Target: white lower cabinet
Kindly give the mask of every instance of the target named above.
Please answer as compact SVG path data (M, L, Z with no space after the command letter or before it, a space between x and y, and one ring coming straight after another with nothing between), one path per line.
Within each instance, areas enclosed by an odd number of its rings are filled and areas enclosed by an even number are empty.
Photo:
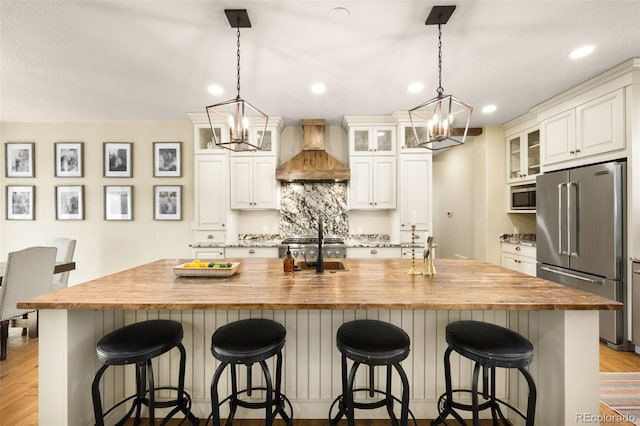
M347 259L355 259L378 258L389 258L396 259L401 257L401 252L400 248L390 247L347 247Z
M502 266L506 268L518 271L532 276L536 276L536 247L527 245L508 243L502 243Z
M210 248L193 248L192 253L194 259L225 259L225 252L224 248Z
M225 250L225 254L227 258L278 258L278 247L257 247L253 248L245 247L226 247Z

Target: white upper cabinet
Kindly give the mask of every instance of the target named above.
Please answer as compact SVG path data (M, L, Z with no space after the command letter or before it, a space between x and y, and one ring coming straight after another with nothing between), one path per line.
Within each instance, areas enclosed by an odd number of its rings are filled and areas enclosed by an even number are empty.
M417 127L415 132L410 122L400 122L398 126L399 136L399 144L400 148L399 152L403 154L408 153L412 153L423 154L432 152L428 149L418 145L418 139L423 140L427 139L428 127ZM416 132L418 136L416 140Z
M416 231L431 231L432 222L432 154L424 151L422 155L400 155L399 164L400 171L399 194L399 205L400 227L400 231L411 231L411 225L415 225Z
M247 151L231 152L230 171L230 209L252 210L257 209L279 209L279 195L280 185L275 176L280 136L284 123L281 117L270 117L266 131L263 126L250 126L251 135L255 138L262 136L263 131L265 131L261 151Z
M507 148L507 183L519 183L531 181L535 181L535 177L540 173L540 132L537 126L506 137Z
M397 127L395 118L388 116L345 116L343 120L343 126L347 132L348 137L351 177L349 181L349 208L354 209L368 210L377 209L396 209L396 137Z
M396 209L396 160L395 156L376 157L370 156L368 157L358 157L350 160L351 176L349 183L349 204L351 209Z
M277 124L267 126L266 131L264 126L250 126L249 130L252 140L257 141L264 133L261 150L256 150L231 152L231 156L275 156L279 151L279 145L280 133L282 129L280 125L278 125L278 117L270 117L269 123L273 122Z
M395 155L396 151L396 126L390 125L374 125L370 126L354 126L349 128L349 146L350 156L359 155Z
M625 149L625 136L624 97L623 88L612 92L545 119L541 123L542 161L544 166L567 162Z
M226 123L220 122L214 123L212 128L206 113L192 113L188 114L193 123L194 129L194 152L197 153L200 151L206 150L206 152L214 152L222 154L225 154L229 151L214 144L213 135L214 129L218 139L229 132Z
M195 169L194 174L195 186L194 190L195 194L194 199L194 228L197 230L226 230L226 216L228 209L228 171L227 167L228 157L224 155L219 155L213 152L204 152L195 154Z
M577 107L576 112L577 127L576 152L585 156L589 156L625 148L624 125L624 99L623 90L620 89L612 93L598 98Z
M275 177L275 171L277 164L277 158L274 156L258 156L254 157L240 156L233 156L231 159L231 174L230 179L231 183L230 188L231 209L279 209L279 183Z

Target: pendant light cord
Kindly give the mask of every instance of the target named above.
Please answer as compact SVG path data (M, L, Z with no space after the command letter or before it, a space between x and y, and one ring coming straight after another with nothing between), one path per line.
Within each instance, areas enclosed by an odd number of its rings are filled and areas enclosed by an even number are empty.
M240 23L238 18L237 37L237 98L235 99L239 100L240 98L240 31L239 27Z
M437 88L437 92L440 98L444 92L442 85L442 35L441 28L442 24L438 24L438 73L439 87Z

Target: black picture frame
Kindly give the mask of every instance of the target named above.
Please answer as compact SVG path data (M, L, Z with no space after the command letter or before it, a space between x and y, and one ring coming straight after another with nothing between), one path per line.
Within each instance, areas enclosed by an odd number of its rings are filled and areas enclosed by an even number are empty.
M25 185L27 186L7 186L5 203L6 207L6 220L35 220L35 186Z
M153 145L154 173L154 177L182 177L182 172L181 162L182 155L181 142L154 142Z
M110 221L128 221L133 220L133 186L127 185L122 186L110 185L104 185L104 219Z
M103 145L103 161L104 177L120 177L129 178L133 176L133 144L128 142L105 142Z
M154 220L172 220L177 221L182 220L182 185L154 185Z
M55 187L56 195L56 220L84 220L84 185L61 185Z
M35 144L30 142L25 143L19 142L7 142L5 145L5 176L9 178L31 178L35 177Z
M55 173L55 177L83 177L84 173L84 144L81 142L58 142L54 144L54 149L55 153L54 158L55 163L54 167Z

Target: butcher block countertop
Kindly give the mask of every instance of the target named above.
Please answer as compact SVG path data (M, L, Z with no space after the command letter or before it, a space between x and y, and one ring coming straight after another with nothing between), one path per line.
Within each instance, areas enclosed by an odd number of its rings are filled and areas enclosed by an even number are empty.
M229 278L190 278L174 276L173 267L186 261L182 259L163 259L116 273L81 284L35 297L18 303L18 308L82 310L140 309L144 310L275 309L281 310L296 309L407 309L454 310L622 310L622 304L608 299L481 261L462 259L435 259L436 274L433 278L407 274L412 264L410 259L343 259L346 270L316 274L314 269L299 271L288 275L283 272L282 259L225 259L241 263L239 271ZM416 261L417 270L423 265Z

